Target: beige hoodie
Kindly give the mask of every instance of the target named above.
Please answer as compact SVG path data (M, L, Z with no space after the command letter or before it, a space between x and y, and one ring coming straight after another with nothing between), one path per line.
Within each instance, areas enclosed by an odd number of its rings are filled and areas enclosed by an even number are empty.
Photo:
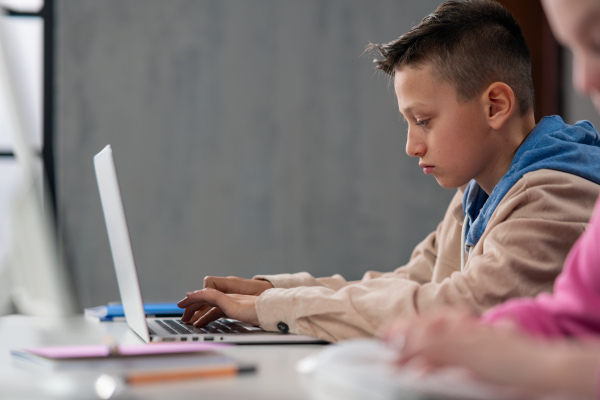
M254 277L270 281L276 287L261 294L255 304L260 324L266 330L277 331L279 322L287 324L290 332L314 336L332 342L351 338L372 336L394 316L422 314L442 306L449 306L468 310L478 314L499 303L515 297L533 296L541 292L552 290L554 280L561 270L568 251L586 227L600 190L599 185L571 174L550 170L540 170L524 175L510 190L496 208L481 238L465 259L464 271L461 272L461 232L463 220L462 192L458 190L436 230L427 236L415 249L408 263L392 272L384 273L368 271L360 281L349 282L339 275L317 279L305 272Z

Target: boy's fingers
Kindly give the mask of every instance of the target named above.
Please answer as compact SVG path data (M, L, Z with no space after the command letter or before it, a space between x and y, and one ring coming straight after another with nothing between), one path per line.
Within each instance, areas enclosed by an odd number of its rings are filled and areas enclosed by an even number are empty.
M194 310L194 312L200 310L200 307L221 307L226 304L230 301L228 295L223 293L218 290L210 288L206 288L192 293L188 295L188 299L193 303L186 308L187 309Z
M190 300L186 297L177 302L177 306L180 308L184 308L188 305L189 301Z
M233 278L234 277L222 277L206 276L204 279L204 289L208 289L207 288L219 290L223 292L228 293L232 285L230 284Z
M185 310L182 316L182 321L188 322L192 319L197 320L194 317L198 311L203 311L208 312L210 307L216 306L215 301L216 296L223 294L215 289L204 289L193 292L187 293L187 297L179 302L178 306L185 309Z
M214 308L210 306L206 306L201 309L196 311L187 322L187 324L191 324L195 325L198 320L208 313Z
M205 289L198 290L191 292L186 293L186 298L182 299L178 304L181 304L185 306L197 302L205 301L215 297L211 294L215 292L219 293L220 291L216 289L212 288L203 288Z
M204 313L192 324L196 327L201 327L210 323L218 319L226 316L224 312L218 307L212 307L208 312Z
M176 304L180 308L186 308L195 303L202 300L202 296L200 293L205 289L200 289L202 290L197 290L192 292L188 292L186 293L186 297L181 300Z
M258 326L258 321L255 310L254 303L256 296L235 294L228 294L212 288L207 288L193 292L188 293L186 298L179 302L180 307L186 307L182 319L186 324L192 324L195 326L201 326L213 321L224 316L228 316L236 319L240 319Z
M195 305L187 306L181 318L183 322L184 322L188 323L196 314L198 311L204 312L208 311L209 306L201 304L193 304Z
M204 278L204 289L214 289L220 291L224 293L230 293L249 294L247 293L250 289L247 287L249 286L248 279L241 278L233 276L225 277L220 277L208 276Z
M208 276L204 278L204 288L216 289L224 293L231 294L258 295L268 289L273 288L273 286L270 282L262 280L248 279L233 276L227 277L218 277Z

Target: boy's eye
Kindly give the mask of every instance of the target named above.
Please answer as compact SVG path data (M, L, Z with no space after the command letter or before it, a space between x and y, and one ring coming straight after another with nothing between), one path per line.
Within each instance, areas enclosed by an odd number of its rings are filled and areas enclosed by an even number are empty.
M426 127L429 121L429 119L427 119L425 120L417 121L416 124L417 126Z

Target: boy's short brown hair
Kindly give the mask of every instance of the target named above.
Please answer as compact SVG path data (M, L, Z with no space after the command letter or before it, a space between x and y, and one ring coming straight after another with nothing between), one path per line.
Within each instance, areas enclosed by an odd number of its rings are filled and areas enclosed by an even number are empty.
M396 70L406 65L419 66L430 65L441 78L455 87L459 100L466 101L472 99L494 82L503 82L510 86L515 94L521 114L534 109L534 90L531 72L531 57L519 24L503 6L492 0L446 1L409 31L392 42L381 45L369 45L369 51L377 50L383 58L375 60L377 67L393 77Z

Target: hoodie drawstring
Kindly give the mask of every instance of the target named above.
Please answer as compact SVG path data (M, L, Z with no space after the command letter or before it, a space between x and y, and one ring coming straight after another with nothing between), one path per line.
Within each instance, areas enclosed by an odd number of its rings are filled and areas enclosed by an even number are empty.
M465 251L466 253L465 247L466 235L467 225L469 221L469 217L467 213L464 219L462 228L461 233L461 272L464 272L465 262Z

